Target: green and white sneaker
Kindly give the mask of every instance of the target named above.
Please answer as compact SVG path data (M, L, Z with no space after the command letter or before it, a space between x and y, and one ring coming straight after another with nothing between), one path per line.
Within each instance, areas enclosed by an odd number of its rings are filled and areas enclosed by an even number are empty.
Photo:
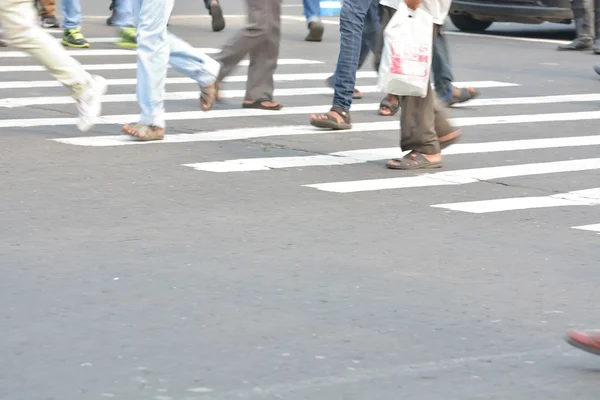
M80 29L66 29L64 32L63 37L61 42L63 46L75 48L89 48L90 44L85 38L82 33Z
M132 27L122 28L120 31L120 36L121 40L115 43L118 46L124 48L137 48L136 29Z

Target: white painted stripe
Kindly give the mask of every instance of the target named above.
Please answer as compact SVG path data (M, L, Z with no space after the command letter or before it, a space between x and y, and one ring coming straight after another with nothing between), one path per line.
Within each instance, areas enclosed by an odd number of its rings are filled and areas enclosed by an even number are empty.
M121 38L117 37L86 37L86 40L90 43L114 43L121 40ZM61 42L62 38L62 36L56 39Z
M47 33L58 33L62 34L63 32L64 31L60 28L44 28L43 31ZM0 29L0 35L4 35L4 30L2 29Z
M48 81L18 81L0 82L0 89L36 88L49 87L62 87L61 83L54 80ZM302 74L275 74L273 79L277 82L290 82L299 81L324 80L331 76L331 73L304 73ZM137 85L137 78L126 78L124 79L106 79L108 86L116 86ZM181 77L177 78L166 78L166 84L193 84L198 85L195 81L187 77ZM247 82L247 75L239 75L237 76L230 76L224 79L224 82ZM359 71L356 78L377 78L377 73L372 71ZM512 84L506 83L505 86L519 86L516 84Z
M185 134L167 135L163 141L149 142L154 144L163 143L172 143L237 140L262 137L302 135L339 133L335 131L314 128L308 125L302 125L247 128L223 130ZM471 117L450 119L451 123L457 126L467 126L521 123L536 121L554 122L561 121L600 119L600 111L595 112L540 114L509 116ZM256 116L274 116L286 114L308 114L324 112L329 111L330 105L284 108L278 112L246 109L203 112L166 113L167 120L177 120L211 118L226 118ZM100 136L92 137L88 136L65 139L52 139L63 143L83 146L104 147L140 144L150 144L146 142L132 141L120 135L118 136ZM4 122L10 127L71 125L75 123L75 118L65 119L23 120L16 120L0 121L0 128ZM400 127L399 121L382 121L384 122L354 123L352 130L345 132L373 132L394 130L398 131ZM99 122L102 124L119 123L123 121L130 121L138 115L117 116L106 117ZM352 110L361 111L361 105L355 105Z
M201 171L218 172L245 172L275 169L321 166L349 165L400 157L408 153L408 151L400 152L398 147L389 147L335 152L325 155L239 159L222 161L197 163L184 165ZM457 144L444 150L442 155L476 154L537 149L600 145L600 135L568 137L545 139L535 139L464 144Z
M441 208L457 211L480 214L507 211L567 206L589 206L600 205L600 188L576 191L548 196L525 197L521 197L465 202L433 205L432 207Z
M130 50L122 49L69 49L66 50L68 54L74 57L83 56L118 56L125 55L136 56L136 52L135 49ZM0 51L0 58L22 58L31 57L28 53L19 51ZM205 54L213 54L220 53L221 49L211 48L196 48L196 50Z
M134 63L123 63L121 64L97 64L81 65L88 71L96 71L119 70L136 70L138 64ZM42 65L24 65L22 66L0 66L0 72L42 72L46 70ZM299 59L278 59L278 65L308 65L325 64L322 61ZM242 60L239 65L242 66L249 66L249 60Z
M52 97L25 97L0 99L0 107L10 108L39 105L75 104L75 100L69 96L54 96ZM299 88L277 89L273 92L275 97L299 96L304 96L320 94L333 94L333 89L325 87L315 87L313 88ZM198 90L194 91L171 92L166 94L166 100L183 100L198 99L199 95ZM135 94L119 94L115 95L106 95L103 99L103 103L128 102L136 102L137 98ZM245 96L245 90L221 90L220 95L224 98L241 98ZM372 85L370 86L361 86L360 89L363 93L379 93L377 86ZM489 85L488 87L496 87L502 84L501 82L491 82L483 81L479 87ZM376 111L379 107L379 103L370 103L371 108L369 111Z
M59 96L55 97L37 97L0 99L0 107L11 108L38 105L74 104L75 100L71 97L67 96ZM276 89L274 92L274 97L303 96L321 94L331 94L334 90L324 87L317 87L313 88L302 88ZM174 92L166 93L165 100L195 100L199 99L199 90L193 91ZM102 98L104 103L136 102L137 98L135 94L116 94L114 95L106 95ZM244 98L246 90L220 90L220 96L223 98Z
M255 109L240 109L216 110L208 112L200 111L189 111L165 113L165 121L229 118L248 117L274 116L321 113L327 112L332 107L329 105L315 105L311 106L284 108L278 111ZM16 127L57 126L72 125L76 118L43 118L37 119L12 119L0 120L0 126L5 128ZM111 124L121 124L134 121L140 116L136 114L126 114L122 115L116 115L104 116L98 119L96 125ZM511 117L482 117L478 118L472 118L471 124L477 124L481 125L492 124L511 123ZM353 107L354 111L372 110L373 104L360 104ZM511 116L515 123L529 121L525 116ZM585 119L576 116L569 116L568 120L572 120ZM561 114L548 114L550 118L558 118ZM465 121L468 125L470 118L465 118ZM597 117L600 118L600 110L599 112ZM567 118L563 114L562 118Z
M554 95L546 96L516 97L504 98L473 99L467 102L453 105L454 108L461 107L503 106L508 105L538 105L543 104L570 103L600 101L600 93L591 93L589 94Z
M572 228L574 229L585 230L587 231L598 232L599 235L600 233L600 224L592 224L594 225L577 226Z
M60 143L81 146L102 147L107 147L131 145L144 145L198 142L224 141L241 140L252 138L257 138L279 136L314 135L329 133L337 133L326 130L315 128L308 125L302 125L284 126L230 129L184 134L174 134L166 135L163 141L142 142L136 141L125 135L105 136L87 136L71 138L63 138L49 139ZM374 131L379 130L378 127L391 124L389 122L380 122L376 123L370 123L354 124L352 131L355 132ZM317 110L311 108L315 112L320 112L328 110L326 109ZM395 130L399 129L399 123L396 123Z
M63 34L64 30L60 28L44 28L43 31L49 33L58 33ZM1 32L3 33L4 32L0 30L0 32Z
M282 15L281 18L283 20L297 21L306 23L306 18L287 15ZM328 19L322 18L321 21L323 24L338 25L339 25L339 19Z
M468 169L426 174L417 176L337 182L313 184L304 186L328 192L345 193L398 189L452 185L459 185L503 178L581 171L600 169L600 157L591 159L585 159L553 162L524 164L508 166Z
M53 80L45 81L16 81L0 82L0 89L38 88L49 87L63 87L60 82ZM273 79L277 82L289 82L319 80L324 80L331 76L331 73L301 73L299 74L275 74ZM473 82L457 82L456 84L465 85L475 83L479 83L479 87L511 87L520 86L519 84L503 82L489 81L477 81ZM119 86L136 85L138 79L134 78L124 78L122 79L106 79L108 86ZM187 77L182 77L178 78L166 78L166 84L197 84L195 81ZM233 83L247 82L247 75L228 76L222 81ZM370 78L377 78L377 73L373 71L359 71L357 74L357 79Z

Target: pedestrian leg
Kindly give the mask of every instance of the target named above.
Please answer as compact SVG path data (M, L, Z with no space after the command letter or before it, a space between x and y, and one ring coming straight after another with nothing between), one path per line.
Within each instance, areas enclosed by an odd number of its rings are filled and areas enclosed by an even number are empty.
M280 7L281 0L246 0L248 13L248 21L245 27L235 34L223 47L221 52L214 58L221 63L221 68L218 81L219 82L229 75L239 63L247 54L252 53L254 61L259 57L267 57L276 50L273 45L262 48L268 40L268 37L273 30L273 24L272 20L273 16L271 9Z
M169 62L173 68L182 74L197 82L201 90L200 103L201 108L206 111L210 110L216 98L216 92L215 83L218 77L221 66L217 61L195 49L188 43L179 38L172 33L168 33L169 51Z
M88 48L90 45L85 38L81 30L81 23L82 13L80 0L61 0L61 6L63 17L63 37L61 42L65 47L80 48Z
M43 28L58 28L60 25L56 16L56 5L55 0L39 0L40 6L40 10L41 24Z
M360 70L364 64L371 50L368 38L363 30L363 35L360 52L359 60L357 70ZM328 87L332 88L334 87L335 75L332 75L326 79L325 83ZM353 93L353 99L363 99L363 94L359 90L359 89L355 87Z
M351 129L351 119L349 113L356 80L356 73L361 49L363 28L366 15L372 3L372 0L345 0L340 14L340 47L335 76L333 105L330 111L324 114L312 114L310 122L312 126L337 130L344 129Z
M167 28L168 17L172 10L175 0L133 0L133 8L137 26L138 38L137 61L137 98L141 111L141 115L138 123L126 124L123 128L124 132L143 141L164 139L165 126L165 110L164 103L166 78L169 60L169 48Z
M250 63L248 73L248 78L246 92L243 107L248 108L257 108L275 110L281 109L281 104L273 101L274 81L273 76L277 67L280 41L281 0L271 0L268 9L269 14L267 20L270 30L264 38L265 39L262 45L254 47L249 53Z
M113 15L111 25L116 26L119 30L120 40L116 42L116 45L123 48L128 48L132 49L137 47L137 41L135 25L133 13L133 5L132 0L116 0L114 5L115 11Z
M317 42L322 41L322 37L324 32L324 25L321 21L321 17L320 0L303 0L304 13L308 27L309 32L304 41Z
M375 69L379 71L384 43L384 30L396 11L394 8L382 5L379 5L379 13L381 24L377 34L376 49L374 53ZM387 94L380 103L379 110L379 114L383 116L393 116L399 111L400 107L399 103L400 101L399 96L392 94Z
M92 77L74 58L70 57L52 35L46 34L37 23L37 17L38 13L32 1L28 0L2 0L0 4L0 23L4 29L5 37L9 44L28 53L46 68L51 75L69 89L72 96L76 101L79 114L78 128L83 131L89 130L94 124L101 111L101 99L106 91L106 81L100 77Z
M593 49L594 54L600 54L600 0L593 0L593 11L594 31L595 35Z
M454 143L460 138L460 131L452 126L448 121L444 110L438 100L434 90L428 85L427 96L423 98L416 96L404 96L400 97L401 113L400 118L401 126L400 130L401 138L400 145L401 149L411 151L401 159L388 160L387 167L391 169L414 169L437 168L442 167L441 149ZM434 35L439 34L439 27L434 27Z
M568 51L587 50L592 49L595 36L593 21L593 0L572 0L572 8L576 31L577 36L575 40L567 44L558 46L557 50L562 51Z
M212 18L212 27L213 31L217 32L223 30L225 27L225 21L222 9L220 4L218 0L204 0L205 6Z

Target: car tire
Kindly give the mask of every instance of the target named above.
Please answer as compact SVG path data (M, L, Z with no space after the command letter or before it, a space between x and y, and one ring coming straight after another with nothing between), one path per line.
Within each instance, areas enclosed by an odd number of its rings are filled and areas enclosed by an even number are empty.
M450 18L453 24L460 30L466 32L475 32L484 31L492 25L492 21L486 21L478 20L474 18L469 15L463 14L451 14Z

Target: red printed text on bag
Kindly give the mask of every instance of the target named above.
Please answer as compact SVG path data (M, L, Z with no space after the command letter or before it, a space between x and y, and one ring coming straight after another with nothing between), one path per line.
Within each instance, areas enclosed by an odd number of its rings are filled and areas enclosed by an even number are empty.
M429 69L429 49L425 46L402 46L402 51L399 53L395 51L393 46L390 45L391 59L389 70L392 74L421 77L426 77Z

